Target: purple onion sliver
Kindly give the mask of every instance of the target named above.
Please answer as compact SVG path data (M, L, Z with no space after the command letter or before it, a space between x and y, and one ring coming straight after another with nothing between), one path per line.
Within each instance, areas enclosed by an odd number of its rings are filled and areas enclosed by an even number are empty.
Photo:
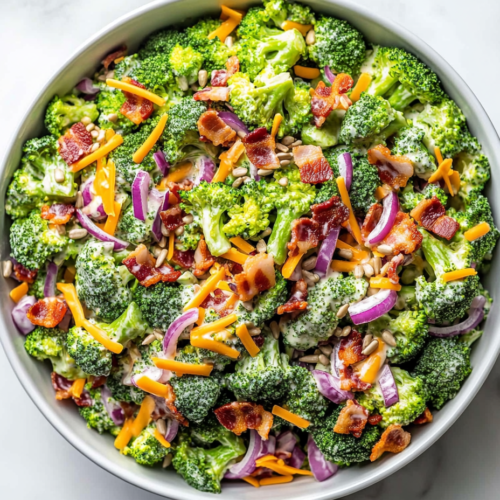
M328 65L324 67L324 73L332 85L334 81L336 77L336 76L331 70L329 66Z
M368 236L366 241L370 244L375 244L381 242L391 230L394 224L399 208L399 203L398 198L395 192L391 191L383 200L383 211L380 219L373 231Z
M135 177L131 187L134 217L139 220L145 221L146 219L148 208L148 194L151 178L149 173L139 169Z
M92 201L93 197L91 193L91 187L94 181L95 177L96 176L92 176L86 180L81 186L81 191L83 199L84 205L85 206L89 204Z
M260 181L260 174L259 176L257 167L250 162L250 172L252 179L256 181Z
M399 402L399 398L398 389L391 370L387 363L382 370L379 377L378 381L384 400L384 404L386 408L387 408Z
M56 287L57 275L59 268L54 262L50 262L47 267L47 272L44 287L44 297L48 298L49 297L55 297L56 293Z
M153 158L160 171L162 172L162 173L164 177L168 171L170 167L170 163L166 160L164 152L160 150L158 150L153 154Z
M276 437L273 435L269 435L268 439L266 440L262 440L261 442L261 446L260 451L257 458L260 458L267 455L275 455L276 445Z
M158 208L151 230L154 238L158 243L162 239L162 235L161 228L162 222L160 212L167 210L169 206L169 199L170 193L168 189L163 196L162 202Z
M70 309L68 308L63 318L59 324L57 326L59 329L65 332L69 331L69 326L72 318L72 314Z
M27 295L19 301L13 309L11 313L13 321L16 326L21 334L26 335L33 331L37 327L28 319L27 314L29 310L38 300L33 296Z
M218 116L231 128L237 132L241 132L245 134L245 135L249 134L249 131L245 124L243 123L235 113L228 111L221 111L223 112L218 112Z
M296 282L302 279L302 270L301 263L302 259L301 259L288 279L290 281Z
M353 393L340 389L340 379L333 375L325 371L319 370L312 370L312 374L316 382L319 392L325 397L336 404L340 404L348 399L354 399Z
M172 443L172 442L175 438L178 432L179 428L179 422L175 419L170 419L167 424L167 429L164 437L167 442Z
M97 239L104 242L109 242L114 244L114 250L117 251L125 249L129 246L129 243L119 239L106 233L92 222L87 215L85 215L79 208L77 211L77 217L82 227L86 229L89 233Z
M339 469L338 465L326 460L324 456L315 443L311 434L309 434L307 446L308 450L308 459L311 470L316 480L321 482L333 476Z
M197 186L203 181L210 183L215 175L215 171L216 167L214 161L209 157L204 155L197 158L194 167L190 172L194 172L194 175L190 176L194 186Z
M282 433L277 437L276 444L276 452L275 450L276 455L279 453L291 453L293 450L297 442L297 437L296 439L295 435L289 430Z
M261 448L262 439L258 433L255 430L251 429L250 434L249 444L245 455L241 461L233 465L229 469L230 475L232 479L239 479L247 476L253 473L256 468L256 461L259 455Z
M194 323L198 320L199 314L198 308L192 308L182 314L182 315L175 319L169 327L165 335L163 343L163 351L166 359L174 359L176 350L178 338L186 328Z
M110 401L112 398L111 392L108 387L105 385L101 387L101 400L109 416L113 421L115 425L119 426L123 425L125 419L125 415L123 410L119 404L115 400Z
M375 295L366 298L361 301L351 305L348 310L350 316L353 323L357 325L373 321L391 310L396 303L398 295L394 290L382 289Z
M352 182L353 176L353 167L352 156L348 151L339 155L337 159L338 160L339 170L340 176L344 178L345 182L346 188L349 192Z
M100 91L99 87L95 87L93 84L92 80L88 78L84 78L76 85L76 89L83 93L84 94L90 95L94 95L100 92Z
M299 445L296 445L293 450L291 457L286 461L287 465L299 469L301 469L304 463L306 455L305 454L302 450Z
M320 250L319 250L316 264L315 271L320 277L324 277L328 272L329 267L335 251L340 230L340 226L332 229L328 234L321 244Z

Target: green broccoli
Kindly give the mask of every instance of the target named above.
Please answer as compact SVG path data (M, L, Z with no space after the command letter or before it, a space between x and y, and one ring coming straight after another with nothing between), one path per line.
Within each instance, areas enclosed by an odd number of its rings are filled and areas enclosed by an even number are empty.
M79 297L85 304L87 308L93 310L99 319L109 322L116 320L126 309L131 300L131 293L126 283L130 279L130 275L127 271L128 276L120 272L120 268L116 266L113 254L113 245L106 244L95 240L87 240L76 261L76 289Z
M401 290L398 293L398 298L396 303L394 307L395 310L409 310L413 311L418 309L418 303L416 297L416 293L415 286L402 286Z
M159 462L161 462L170 450L162 445L154 435L156 427L154 424L150 424L135 438L130 442L128 446L123 449L123 455L130 456L135 459L137 463L141 465L152 466Z
M352 275L344 279L341 274L337 277L334 276L320 280L309 292L307 309L297 317L284 325L283 339L285 343L297 349L305 350L317 345L319 341L328 340L337 326L339 319L336 314L339 308L343 305L358 301L365 296L368 286L367 281L355 279Z
M460 187L458 195L466 205L470 204L481 193L491 176L491 168L488 158L482 154L471 154L463 152L459 154L454 160L454 169L458 171L460 175Z
M274 22L276 26L281 28L282 24L287 20L301 24L307 25L308 24L314 24L316 21L314 13L309 6L296 3L290 3L285 0L264 0L263 4L265 8L265 14Z
M134 403L140 405L146 395L146 393L140 389L133 386L130 379L132 374L132 366L134 362L128 352L125 351L115 357L116 362L112 368L110 373L106 380L106 385L110 391L112 396L115 400L130 403Z
M120 428L114 424L106 409L102 400L101 388L92 389L88 384L86 387L92 399L92 405L80 407L78 408L80 415L86 420L88 429L95 429L100 434L108 432L115 436L119 434Z
M81 121L82 118L87 117L93 122L98 118L98 111L95 103L91 101L86 101L82 98L70 94L60 98L56 95L48 105L45 116L45 125L48 131L57 138L61 136L74 123Z
M38 208L45 204L51 204L51 202L70 202L76 194L77 186L74 181L74 174L60 156L57 150L57 141L51 136L43 136L45 137L28 140L23 147L23 154L20 167L14 173L13 178L7 190L5 207L7 214L14 218L26 217L33 209ZM64 181L58 183L55 179L56 170L64 173Z
M143 337L146 332L146 326L139 306L134 302L130 302L126 310L115 320L109 324L98 324L107 334L114 341L124 345L128 342Z
M312 118L310 88L309 84L295 78L294 83L294 88L289 90L283 102L285 115L278 132L278 137L282 137L286 135L290 135L295 136L301 133L303 138L304 128L308 126Z
M66 343L68 352L82 370L90 375L97 376L106 376L110 373L112 365L112 355L110 351L105 348L102 344L97 341L84 329L80 327L74 326L68 332L66 339Z
M274 23L271 19L266 11L263 7L251 7L246 13L238 27L237 35L239 39L254 39L258 40L265 39L270 36L276 36L282 34L283 30L276 28Z
M374 446L379 440L382 432L378 426L366 425L361 437L357 438L350 434L340 434L332 431L337 422L342 406L338 406L332 413L332 414L317 426L312 428L312 435L316 444L324 455L326 459L343 466L348 466L354 463L369 461L371 452Z
M58 253L64 250L70 241L68 237L60 234L57 231L49 229L49 222L41 217L40 212L34 211L25 218L15 220L11 226L10 235L10 243L12 256L20 263L24 266L33 270L42 268L46 261Z
M175 243L175 248L181 251L194 250L198 247L199 242L203 233L199 225L194 221L190 224L184 225L184 231L180 236L176 236Z
M99 114L98 122L101 129L112 129L123 136L128 134L137 130L138 126L119 111L121 107L125 103L126 99L122 91L116 89L108 88L100 91L95 101ZM113 121L108 118L111 114L115 114L117 118Z
M436 196L441 203L446 206L448 199L446 192L437 184L427 184L421 192L415 192L412 179L410 179L404 189L399 192L399 200L403 209L409 212L415 208L423 199L430 199Z
M337 145L342 122L345 114L343 110L333 110L327 118L324 124L319 128L312 123L308 123L304 124L301 134L303 143L307 145L315 145L324 148L328 148Z
M177 44L172 51L170 57L170 62L173 73L181 90L187 90L187 86L192 84L198 80L198 73L202 66L203 60L203 56L198 52L189 46L185 48Z
M470 364L470 347L465 343L455 337L453 338L431 338L425 347L421 356L417 361L414 371L414 375L420 377L423 381L427 391L427 400L437 409L441 409L444 404L449 400L454 398L460 389L463 382L472 371Z

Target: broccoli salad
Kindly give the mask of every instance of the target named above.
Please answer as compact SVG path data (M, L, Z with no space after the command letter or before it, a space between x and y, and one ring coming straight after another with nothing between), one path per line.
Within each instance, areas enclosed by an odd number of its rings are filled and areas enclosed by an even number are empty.
M399 453L409 446L415 425L431 425L433 414L455 397L471 372L470 354L493 301L479 279L488 271L499 233L483 190L490 177L490 166L461 109L444 91L436 74L405 49L372 45L347 21L313 12L308 6L281 0L266 0L245 12L222 6L222 16L188 21L185 29L166 28L153 34L132 55L124 45L104 56L92 78L83 78L68 95L53 97L45 114L46 135L28 140L6 195L6 210L11 219L9 259L3 262L3 277L12 279L13 320L25 340L27 354L49 363L56 400L72 399L90 430L111 435L117 450L142 465L172 468L194 489L219 494L224 481L243 480L255 487L289 482L301 474L322 482L349 466L376 460L385 453Z

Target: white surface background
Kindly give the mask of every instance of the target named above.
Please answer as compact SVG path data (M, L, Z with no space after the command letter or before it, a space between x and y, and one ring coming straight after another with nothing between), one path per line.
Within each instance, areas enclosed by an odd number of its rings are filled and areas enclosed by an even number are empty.
M42 500L50 496L51 500L132 500L157 500L161 498L131 486L102 470L76 451L57 433L37 410L17 380L0 347L1 404L0 409L0 498L7 500ZM0 68L0 158L17 122L40 88L82 42L114 19L147 2L139 0L0 0ZM500 498L500 437L499 426L500 404L500 362L498 362L482 390L451 430L433 447L408 466L387 479L360 493L350 496L348 500L365 500L379 498L386 500L413 500L420 499L487 500ZM418 35L442 55L453 66L475 93L491 118L496 128L500 131L500 97L499 93L500 67L497 60L500 49L500 2L492 0L357 0L356 3L377 10Z

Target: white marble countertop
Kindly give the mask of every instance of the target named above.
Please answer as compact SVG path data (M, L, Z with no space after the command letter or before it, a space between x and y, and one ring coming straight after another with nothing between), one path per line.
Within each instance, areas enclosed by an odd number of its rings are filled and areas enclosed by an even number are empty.
M71 500L105 499L110 500L160 500L158 496L140 490L103 471L70 446L48 423L35 407L17 380L3 352L0 347L0 375L3 403L0 414L0 497L6 500L30 500L34 499ZM5 148L16 120L35 96L41 86L73 51L88 37L116 18L147 2L147 0L0 0L0 41L1 51L0 106L3 118L0 122L0 157ZM368 489L347 498L354 500L382 499L389 500L445 499L462 500L487 500L500 498L500 433L497 428L500 411L500 361L496 366L479 394L453 427L430 449L409 465L392 476ZM421 37L449 61L477 95L496 127L500 131L500 96L497 83L500 79L500 65L494 63L500 50L500 3L486 0L355 0L359 4L377 10Z

